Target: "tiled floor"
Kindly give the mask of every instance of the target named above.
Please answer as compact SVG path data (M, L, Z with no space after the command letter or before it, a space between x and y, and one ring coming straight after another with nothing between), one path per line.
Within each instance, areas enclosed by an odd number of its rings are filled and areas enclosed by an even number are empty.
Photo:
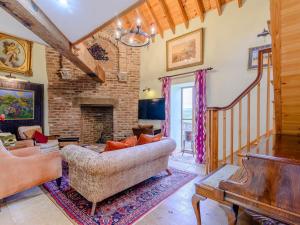
M0 225L69 225L73 224L64 214L47 196L39 187L37 187L14 196L7 198L1 208L0 217ZM164 201L149 213L139 220L135 225L196 225L196 221L191 203L191 198L194 192L194 182L204 174L204 166L199 166L178 160L170 160L170 167L197 173L199 176L184 186L174 194ZM201 205L202 215L202 221L203 225L227 225L227 220L224 212L219 205L212 201L207 200ZM247 215L242 214L238 224L243 225L248 225L253 224Z

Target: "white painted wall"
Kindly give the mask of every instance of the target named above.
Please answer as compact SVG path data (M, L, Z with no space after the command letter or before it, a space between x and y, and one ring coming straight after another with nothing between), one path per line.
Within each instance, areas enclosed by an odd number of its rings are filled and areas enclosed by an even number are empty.
M32 67L33 75L30 77L14 74L13 75L20 79L31 82L35 83L44 84L44 128L45 134L49 134L48 117L48 80L46 68L45 42L43 41L37 36L10 15L4 10L0 7L0 32L14 36L34 42L32 50ZM8 73L0 71L0 76Z
M257 76L257 70L247 70L249 48L272 43L270 38L257 38L257 34L267 27L267 22L270 18L269 11L269 0L245 0L242 8L238 8L236 0L227 4L223 9L222 17L218 15L216 10L211 11L206 14L204 23L201 23L200 19L196 18L190 21L190 26L188 30L181 24L176 27L176 36L170 30L165 32L164 39L159 38L152 44L148 48L144 48L141 52L141 71L140 98L155 98L161 96L161 83L157 78L162 76L192 71L197 69L211 66L215 69L209 72L207 79L207 98L208 106L217 106L221 107L227 105L239 95ZM204 65L168 72L166 72L166 41L200 28L205 28L204 55ZM265 133L266 87L263 82L261 89L261 133ZM252 101L251 106L251 137L256 138L256 101ZM246 102L243 102L243 145L246 141ZM189 82L193 82L193 76L187 76L185 77L177 78L172 81L174 85ZM235 132L238 128L237 111L235 108ZM152 89L149 93L143 93L141 90L147 87ZM251 95L252 100L256 99L256 89ZM227 147L229 155L229 134L227 137ZM230 113L227 113L227 126L229 123ZM220 131L220 143L222 143L222 136ZM237 148L237 139L233 143ZM222 124L221 115L220 116L220 124ZM219 144L221 152L222 144ZM228 126L227 135L230 131ZM263 80L266 80L265 74Z
M44 84L44 128L45 134L49 134L48 117L48 80L46 68L45 46L35 43L33 44L32 53L32 67L33 75L29 77L15 74L12 74L21 80L28 81L34 83ZM9 73L0 71L0 76L6 75Z
M190 27L187 31L183 24L176 26L176 36L170 30L165 32L164 39L158 37L156 41L147 48L142 49L141 54L141 73L140 98L161 97L161 84L157 79L158 77L170 74L192 71L198 68L209 66L215 67L209 75L207 81L207 90L208 104L221 106L225 105L241 93L250 82L255 78L256 70L247 71L248 55L248 48L256 46L270 43L270 39L257 38L256 35L262 31L262 29L267 27L267 20L269 20L269 0L246 0L242 8L238 8L236 1L225 5L222 16L217 15L217 10L210 11L206 14L204 23L201 23L200 19L196 18L190 21ZM204 61L204 65L195 67L168 72L166 72L166 41L199 28L205 28ZM141 90L149 86L152 90L150 95L145 95ZM177 79L173 81L178 84L192 79Z

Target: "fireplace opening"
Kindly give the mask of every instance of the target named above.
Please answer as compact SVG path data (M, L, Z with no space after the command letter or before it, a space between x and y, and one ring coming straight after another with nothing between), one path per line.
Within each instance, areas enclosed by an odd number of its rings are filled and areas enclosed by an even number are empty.
M89 106L81 105L81 135L80 139L82 144L106 143L107 140L113 140L113 106Z

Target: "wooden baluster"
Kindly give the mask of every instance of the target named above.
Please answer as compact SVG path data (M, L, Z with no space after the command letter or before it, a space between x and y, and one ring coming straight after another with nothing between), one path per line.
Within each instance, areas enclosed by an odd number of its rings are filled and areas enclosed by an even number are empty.
M218 145L218 133L219 135L218 128L218 122L219 118L218 115L218 111L213 111L212 114L212 126L211 141L212 139L211 146L211 163L212 161L211 167L211 171L209 172L213 171L218 168L218 154L219 150Z
M226 161L226 112L224 109L223 114L223 162L225 165Z
M233 140L234 142L234 135L233 137L234 133L234 108L232 108L231 111L231 126L230 124L231 128L230 141L230 163L233 164L234 160L234 145Z
M250 149L250 131L251 133L250 125L250 120L251 118L250 119L251 114L250 116L251 111L250 106L251 102L250 91L247 96L247 150L249 153Z
M240 100L239 103L239 124L238 139L238 152L240 152L242 148L242 100ZM241 157L238 157L238 163L240 166L242 162Z
M261 97L260 92L261 92L260 90L260 86L261 88L260 81L257 86L257 135L256 139L257 149L256 147L257 153L259 153L259 149L260 135L260 95Z
M211 140L210 136L211 132L211 111L207 111L206 114L206 141L205 139L206 143L206 171L205 171L207 175L209 173L210 159L211 145L210 147Z
M268 52L268 59L267 76L267 98L266 119L266 130L267 138L270 134L270 83L271 85L270 78L270 55Z

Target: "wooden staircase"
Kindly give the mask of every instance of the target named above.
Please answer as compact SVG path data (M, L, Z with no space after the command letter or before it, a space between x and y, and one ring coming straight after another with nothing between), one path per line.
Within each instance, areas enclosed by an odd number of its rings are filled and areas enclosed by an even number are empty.
M258 71L256 79L235 99L229 104L223 107L208 107L206 119L206 149L207 153L206 158L207 159L206 168L207 174L225 163L234 164L241 164L240 155L244 152L250 152L268 138L274 131L272 124L275 124L271 121L273 118L273 102L272 98L273 94L272 79L272 52L271 48L260 50L259 54ZM267 66L264 67L263 62L267 61ZM253 116L252 106L255 110L255 115ZM265 93L262 93L262 86L264 87ZM264 95L266 101L261 100ZM264 120L262 119L262 115L265 115ZM261 79L266 75L266 79Z

